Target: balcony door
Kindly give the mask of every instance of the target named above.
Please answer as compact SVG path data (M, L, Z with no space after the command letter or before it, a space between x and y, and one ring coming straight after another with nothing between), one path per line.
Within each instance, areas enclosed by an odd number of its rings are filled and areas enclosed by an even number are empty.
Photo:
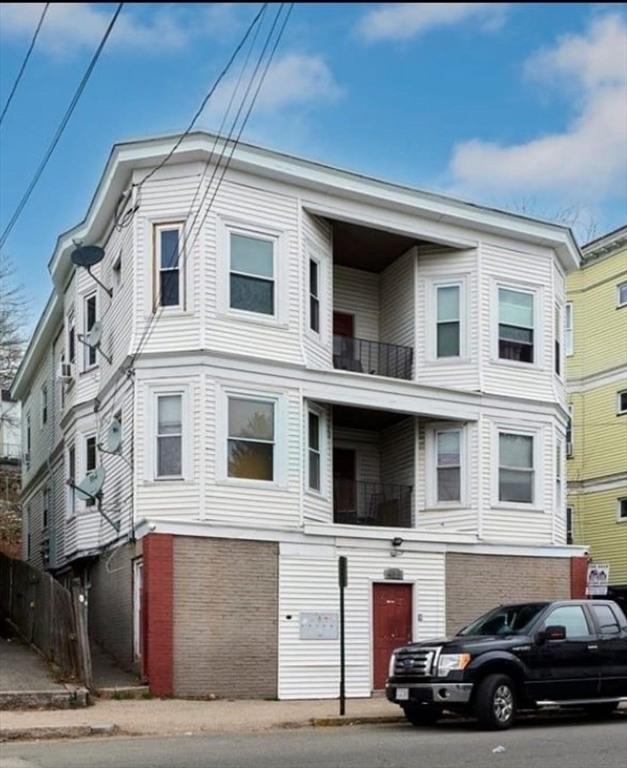
M361 367L356 359L358 356L356 353L356 344L354 340L354 315L334 312L333 317L333 345L334 367L346 370L361 370Z
M333 448L333 463L335 518L337 523L355 523L357 514L356 503L356 450L343 448Z

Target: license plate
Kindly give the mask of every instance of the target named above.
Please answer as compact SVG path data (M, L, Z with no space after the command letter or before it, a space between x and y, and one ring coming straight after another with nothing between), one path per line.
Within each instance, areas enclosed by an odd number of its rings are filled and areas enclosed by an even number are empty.
M397 688L396 691L396 700L399 701L405 701L409 699L409 689L407 688Z

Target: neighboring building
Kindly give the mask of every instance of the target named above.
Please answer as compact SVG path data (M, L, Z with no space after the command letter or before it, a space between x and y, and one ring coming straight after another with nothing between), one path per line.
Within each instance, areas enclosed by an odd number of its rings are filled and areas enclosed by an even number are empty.
M3 389L0 393L0 463L19 466L22 456L21 424L20 407L19 403L12 400L8 389Z
M610 564L610 595L627 600L627 227L622 227L584 246L582 269L570 275L567 282L566 335L568 397L573 423L568 439L568 521L572 541L588 545L593 562Z
M90 632L127 664L140 660L154 694L313 698L338 696L338 556L347 556L347 696L367 696L384 684L390 649L404 641L449 633L501 600L579 596L585 587L585 548L566 546L565 485L566 404L562 334L566 274L578 268L580 255L569 229L360 176L240 143L224 177L210 172L223 143L200 131L187 137L163 167L176 137L158 138L115 146L84 222L60 237L49 265L54 288L13 386L22 403L30 458L23 475L31 562L50 568L61 580L79 574L90 587ZM104 248L104 258L89 272L72 261L76 241ZM66 479L99 489L98 467L106 469L101 503L81 499Z
M14 557L19 557L21 552L21 522L19 508L19 504L21 481L21 461L22 457L20 405L12 400L8 389L0 390L0 551Z

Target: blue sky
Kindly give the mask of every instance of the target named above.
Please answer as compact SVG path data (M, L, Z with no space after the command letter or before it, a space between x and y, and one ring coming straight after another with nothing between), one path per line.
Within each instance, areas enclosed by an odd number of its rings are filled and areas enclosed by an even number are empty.
M576 216L574 228L581 243L627 222L627 4L543 3L410 3L404 4L296 3L242 139L355 171L545 218ZM46 269L58 234L82 220L114 142L184 129L261 4L128 3L124 9L58 147L3 250L16 267L15 280L25 284L35 321L52 287ZM0 223L4 229L43 156L117 4L110 3L51 3L37 43L0 130ZM1 3L0 8L0 103L3 107L43 9L42 3ZM198 127L217 128L233 84L229 75L199 120Z

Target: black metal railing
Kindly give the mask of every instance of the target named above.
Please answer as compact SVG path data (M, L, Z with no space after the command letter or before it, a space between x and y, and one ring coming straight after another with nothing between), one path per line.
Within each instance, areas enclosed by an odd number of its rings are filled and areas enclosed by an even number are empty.
M413 349L409 347L342 336L334 334L333 343L333 360L334 368L402 379L411 379L412 371Z
M334 477L334 522L338 524L381 526L408 528L412 526L411 496L412 486L353 481Z

